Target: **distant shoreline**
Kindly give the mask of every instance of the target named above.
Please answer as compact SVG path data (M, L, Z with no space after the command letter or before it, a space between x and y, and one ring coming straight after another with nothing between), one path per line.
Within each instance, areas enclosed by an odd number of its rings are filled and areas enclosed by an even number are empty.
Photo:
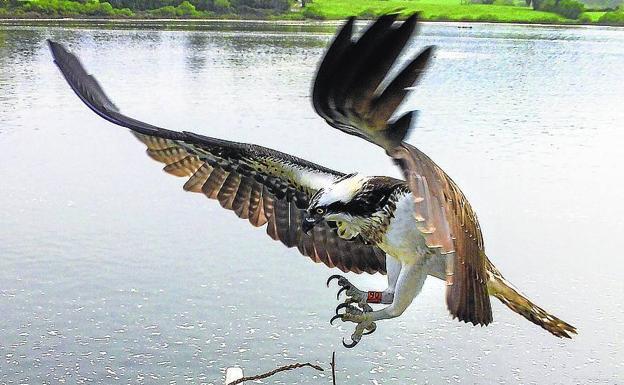
M137 23L141 23L166 26L173 23L191 24L240 22L241 23L277 23L285 25L339 25L344 18L339 18L326 20L281 18L277 17L265 18L148 18L144 17L116 18L89 17L71 18L60 17L56 18L51 17L39 18L22 18L0 17L0 24L5 24L17 23L27 25L30 23L83 23L86 25L94 23L128 24ZM461 28L463 25L470 24L465 28L471 28L471 25L476 25L499 24L525 26L542 26L568 28L589 27L605 27L623 29L623 26L612 25L593 23L584 23L572 20L568 22L549 22L511 21L511 22L496 20L427 20L425 17L421 22L430 23L456 25ZM372 17L359 16L357 20L372 20Z
M590 0L149 0L150 7L138 0L0 0L6 4L19 4L8 7L0 7L0 19L54 22L56 20L68 20L72 22L95 20L102 23L107 21L157 23L191 23L203 20L214 21L232 21L239 20L297 22L306 21L312 23L327 21L340 21L354 15L362 20L372 20L382 15L397 14L400 20L417 13L420 21L462 23L467 25L488 23L499 24L577 26L624 26L624 0L591 0L602 1L601 5L588 6L584 3ZM607 1L619 1L618 5L607 6Z

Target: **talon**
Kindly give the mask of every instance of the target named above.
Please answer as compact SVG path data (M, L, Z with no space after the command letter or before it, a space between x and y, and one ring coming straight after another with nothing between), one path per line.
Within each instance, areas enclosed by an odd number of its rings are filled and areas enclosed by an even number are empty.
M333 323L336 319L340 319L342 320L343 315L341 314L336 314L335 316L330 319L330 325L333 325Z
M336 307L335 311L337 315L338 313L338 311L343 308L350 308L349 303L343 302L345 303L341 303Z
M347 348L351 348L355 347L358 343L360 341L353 341L353 339L351 344L349 344L345 343L344 337L342 341L344 347Z
M329 287L330 282L335 279L339 279L343 276L335 274L337 275L333 275L329 277L326 283L327 287Z
M351 287L349 286L343 286L338 292L336 297L338 301L340 298L340 294L345 291L349 289Z

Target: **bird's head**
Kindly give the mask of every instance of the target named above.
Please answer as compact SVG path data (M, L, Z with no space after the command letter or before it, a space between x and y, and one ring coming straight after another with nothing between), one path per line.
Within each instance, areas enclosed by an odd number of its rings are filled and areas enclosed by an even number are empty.
M336 222L345 221L349 221L356 216L364 216L372 213L370 205L365 205L361 198L364 187L369 177L364 177L357 174L349 174L339 179L329 186L320 189L311 199L308 207L303 216L302 230L307 234L311 231L314 226L325 221L332 221Z

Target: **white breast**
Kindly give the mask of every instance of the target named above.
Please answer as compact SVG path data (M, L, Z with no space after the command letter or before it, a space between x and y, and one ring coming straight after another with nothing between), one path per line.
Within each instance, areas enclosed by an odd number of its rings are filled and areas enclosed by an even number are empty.
M425 243L425 239L418 229L418 223L414 216L414 206L413 199L411 194L405 194L397 203L393 219L391 220L379 247L389 255L397 259L403 263L411 264L416 262L422 258L432 255L432 253Z

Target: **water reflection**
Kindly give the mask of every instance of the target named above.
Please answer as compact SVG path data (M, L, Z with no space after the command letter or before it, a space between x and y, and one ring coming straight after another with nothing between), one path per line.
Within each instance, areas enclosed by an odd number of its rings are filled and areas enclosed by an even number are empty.
M187 51L186 59L188 66L188 71L192 73L196 73L205 69L207 52L210 41L209 37L204 34L189 34L185 40L185 44Z
M98 119L78 102L51 64L45 38L61 40L77 51L122 111L155 124L231 139L259 143L347 171L397 175L396 170L381 152L326 127L309 106L309 86L317 63L337 24L194 23L198 31L171 31L187 23L137 29L135 23L103 23L105 30L57 21L30 27L7 21L0 29L0 210L0 372L1 383L117 382L130 383L219 383L226 366L242 365L251 375L293 361L327 361L332 350L338 349L341 384L469 383L623 383L622 319L622 261L612 253L620 248L624 211L615 198L623 195L621 152L624 90L619 80L624 59L624 35L610 28L573 29L488 25L460 31L455 25L427 24L410 52L432 43L439 46L433 65L405 106L422 110L411 140L433 156L460 183L480 215L489 252L506 276L543 306L578 326L581 335L573 342L557 341L495 303L495 325L475 329L448 319L440 283L430 282L402 319L386 323L354 352L340 349L340 339L350 328L330 328L327 322L336 303L323 285L330 271L282 247L201 196L181 192L181 181L164 175L127 133ZM274 378L276 383L318 384L328 382L327 375L301 371ZM381 277L353 277L363 287L384 288Z

